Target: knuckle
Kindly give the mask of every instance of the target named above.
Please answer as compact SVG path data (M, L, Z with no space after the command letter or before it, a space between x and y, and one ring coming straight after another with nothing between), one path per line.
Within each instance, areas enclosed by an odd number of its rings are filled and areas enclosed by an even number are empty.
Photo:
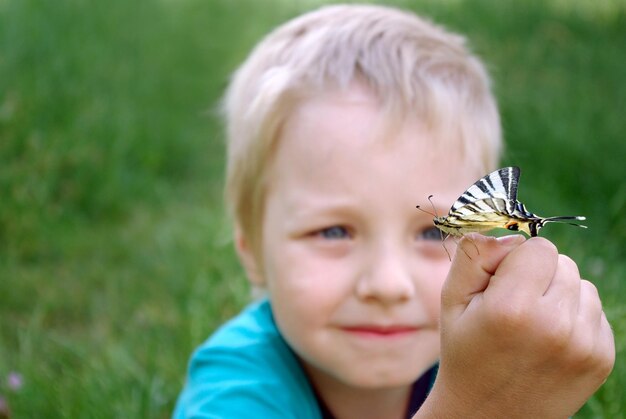
M596 370L597 372L597 376L603 380L603 381L609 376L613 369L615 364L615 355L608 352L603 352L603 356L599 357Z
M582 336L572 342L572 346L567 359L571 369L579 374L583 374L593 378L600 384L605 381L613 369L615 362L615 353L614 346L608 345L598 344L596 336L588 335L590 336Z
M596 375L604 381L612 371L615 365L616 359L616 351L613 334L612 334L609 327L608 322L603 326L609 329L604 338L601 344L596 347L597 356L596 354L597 361L596 364Z
M591 370L591 375L600 383L602 383L608 378L612 371L614 366L614 360L604 357L600 358L602 359L597 359L593 366Z
M582 290L589 299L594 300L600 301L599 291L598 290L596 286L591 282L587 280L582 279L581 282L581 288Z
M549 256L556 258L558 254L558 251L556 247L553 243L546 239L541 237L533 237L526 241L528 243L535 247L537 251Z
M559 319L558 321L546 322L542 324L543 332L541 337L544 343L549 350L560 353L567 349L570 345L572 334L572 322L568 319Z
M570 364L576 369L580 371L591 371L596 369L597 360L595 355L593 342L589 340L583 340L572 344L571 354L569 358Z
M578 357L573 361L574 368L582 373L586 373L588 376L592 377L599 383L603 383L612 371L614 366L615 361L614 356L607 352L598 352L591 349L589 350L583 350L579 352Z
M558 261L559 267L567 273L572 276L578 277L580 276L578 267L574 260L567 255L559 254L558 257Z
M490 300L486 305L488 315L487 316L488 321L487 326L493 331L503 333L518 333L528 328L531 322L530 315L528 308L524 305L514 301L503 299Z

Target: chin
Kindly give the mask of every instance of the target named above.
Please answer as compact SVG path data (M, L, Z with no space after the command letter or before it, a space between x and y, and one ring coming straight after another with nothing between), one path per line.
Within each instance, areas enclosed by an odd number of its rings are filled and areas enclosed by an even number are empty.
M344 376L342 381L351 386L361 388L374 389L399 387L411 385L435 363L434 362L423 368L407 368L407 365L395 366L392 368L386 368L373 366L357 371L352 374Z
M397 356L378 360L372 359L352 365L343 371L339 370L334 370L340 374L339 379L352 386L363 388L384 388L411 385L434 365L437 361L439 357L439 345L437 341L436 344L418 347L413 349L413 356L403 356L399 354Z

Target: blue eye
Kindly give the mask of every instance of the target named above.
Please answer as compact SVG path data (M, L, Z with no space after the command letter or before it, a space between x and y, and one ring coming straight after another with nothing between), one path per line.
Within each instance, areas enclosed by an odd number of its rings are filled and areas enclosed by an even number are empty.
M425 240L434 240L441 241L442 237L442 235L441 231L437 228L433 226L424 230L420 232L419 238Z
M345 227L337 226L330 227L320 230L319 234L326 239L345 239L351 237L348 231Z

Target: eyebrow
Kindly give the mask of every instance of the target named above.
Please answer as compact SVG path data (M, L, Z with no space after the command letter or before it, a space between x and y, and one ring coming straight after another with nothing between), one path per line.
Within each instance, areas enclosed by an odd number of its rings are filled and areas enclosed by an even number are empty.
M289 213L295 218L309 218L316 216L330 214L348 215L353 213L357 210L362 207L362 205L346 202L331 202L333 201L316 204L315 203L307 204L296 204L291 207Z

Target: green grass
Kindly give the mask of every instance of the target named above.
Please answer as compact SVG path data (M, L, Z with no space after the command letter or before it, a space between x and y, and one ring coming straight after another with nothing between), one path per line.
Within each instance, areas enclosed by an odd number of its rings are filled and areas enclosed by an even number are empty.
M231 72L261 35L278 23L320 2L271 1L237 0L122 1L90 2L71 0L0 0L0 392L16 417L168 417L184 379L185 363L192 349L247 301L249 291L235 258L221 197L223 147L220 127L212 112ZM626 411L626 364L625 254L626 232L626 184L624 127L626 56L626 4L620 0L528 2L485 1L397 1L467 35L476 51L489 63L500 102L508 147L504 161L524 168L519 197L540 215L581 214L589 216L588 231L561 226L548 226L544 233L578 261L582 274L597 284L616 335L618 359L614 374L576 417L618 417ZM23 388L12 392L4 382L11 370L23 375Z

